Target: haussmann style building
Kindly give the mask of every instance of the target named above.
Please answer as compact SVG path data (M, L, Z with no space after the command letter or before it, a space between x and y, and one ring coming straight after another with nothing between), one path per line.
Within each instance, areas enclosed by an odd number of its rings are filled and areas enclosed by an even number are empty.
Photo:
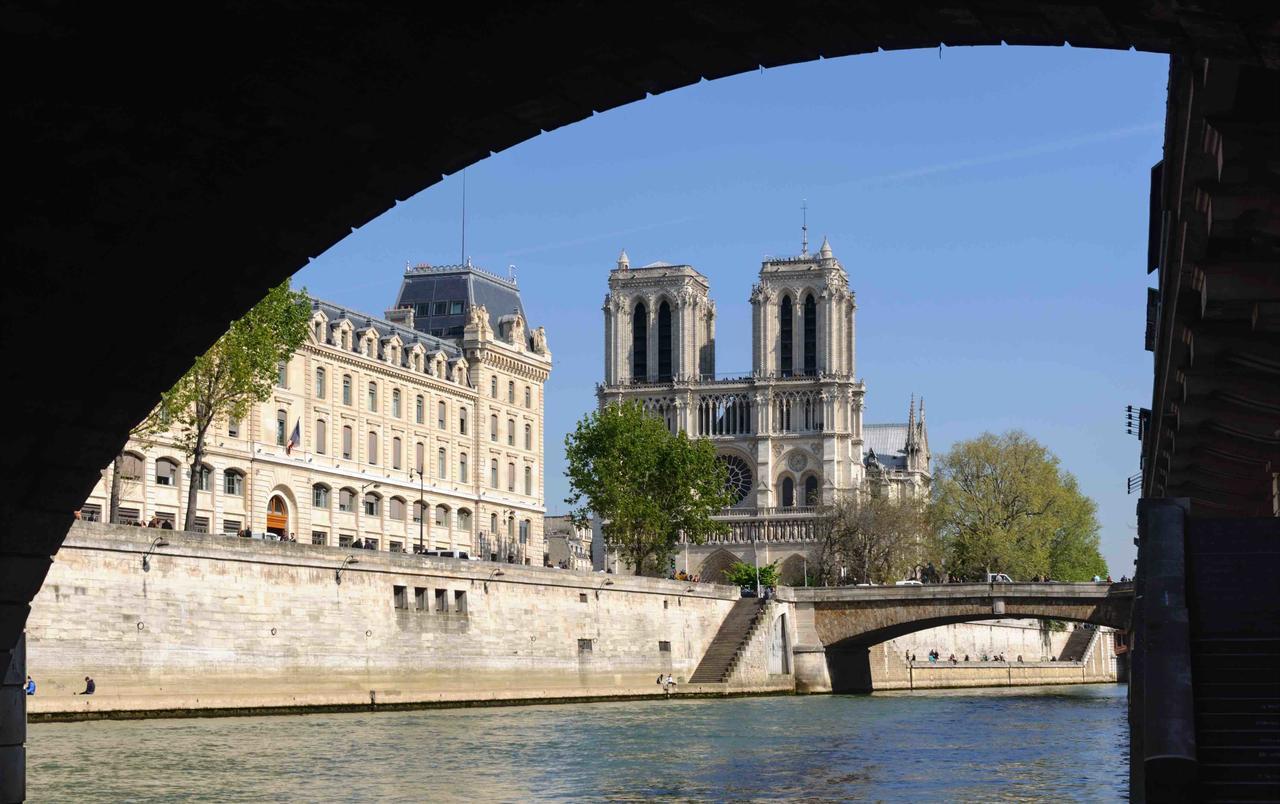
M716 309L707 278L690 266L657 262L633 269L624 251L612 271L603 307L605 340L604 382L597 387L599 405L637 400L675 432L711 439L726 467L734 503L719 516L731 524L730 534L707 545L684 547L675 568L710 579L738 558L750 561L756 549L763 564L779 559L784 581L803 576L803 562L814 543L816 522L821 508L848 494L918 495L927 493L932 479L923 400L910 403L906 423L863 424L866 384L855 375L856 305L847 274L825 239L818 253L764 260L749 297L752 308L752 370L748 376L720 377L715 368Z
M216 423L198 479L195 530L233 535L245 529L320 544L348 547L355 539L384 551L453 550L488 559L538 565L543 564L543 389L552 364L544 328L529 329L516 282L467 265L407 267L395 306L379 318L313 299L310 337L281 369L270 399L254 406L246 420ZM145 445L131 440L122 458L119 522L166 520L179 529L185 523L189 461L166 434ZM106 518L112 469L108 466L80 513L86 519Z

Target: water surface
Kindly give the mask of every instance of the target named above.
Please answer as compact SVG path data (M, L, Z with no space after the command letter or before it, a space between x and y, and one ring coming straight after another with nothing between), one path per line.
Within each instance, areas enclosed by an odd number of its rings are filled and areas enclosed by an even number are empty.
M405 712L31 725L28 736L28 792L31 801L374 801L582 799L757 800L800 798L914 801L1120 801L1127 796L1127 733L1123 685L1081 686L712 700L679 700Z

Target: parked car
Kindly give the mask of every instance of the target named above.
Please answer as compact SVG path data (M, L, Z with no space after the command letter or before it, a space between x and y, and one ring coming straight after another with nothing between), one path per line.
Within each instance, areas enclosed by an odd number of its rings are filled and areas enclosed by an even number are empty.
M895 586L922 586L923 584L921 581L913 579L908 579L895 582Z
M1015 583L1006 573L987 573L986 580L987 583Z

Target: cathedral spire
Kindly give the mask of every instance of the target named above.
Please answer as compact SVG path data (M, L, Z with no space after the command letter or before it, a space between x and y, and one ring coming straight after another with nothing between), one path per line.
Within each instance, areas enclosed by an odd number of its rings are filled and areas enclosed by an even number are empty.
M912 394L909 409L909 414L906 438L905 451L910 455L914 452L918 445L916 439L915 406L914 394Z
M823 241L818 256L822 259L833 259L833 254L828 238L824 235Z
M620 270L629 270L629 258L624 248L620 253L617 262L617 268Z
M808 257L807 218L807 199L802 202L802 242L801 257Z

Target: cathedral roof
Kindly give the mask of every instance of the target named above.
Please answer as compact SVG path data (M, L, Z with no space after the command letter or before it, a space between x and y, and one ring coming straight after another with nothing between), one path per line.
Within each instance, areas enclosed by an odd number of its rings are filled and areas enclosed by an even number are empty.
M909 429L907 423L889 423L885 424L867 424L863 426L864 450L873 451L883 467L906 470L907 458L905 451Z

